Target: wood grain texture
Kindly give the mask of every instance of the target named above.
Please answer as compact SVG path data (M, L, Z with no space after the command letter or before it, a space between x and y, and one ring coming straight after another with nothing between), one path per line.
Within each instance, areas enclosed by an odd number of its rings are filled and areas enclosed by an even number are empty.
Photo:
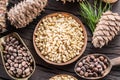
M58 74L60 74L64 73L72 75L78 78L78 80L83 80L76 75L74 71L74 67L76 62L72 63L72 64L61 67L57 66L55 66L48 64L39 57L34 49L32 41L33 36L33 32L36 26L40 19L46 15L47 15L54 12L68 12L73 14L79 18L81 19L79 13L79 7L78 3L68 3L64 5L62 2L57 2L54 0L49 0L47 7L46 6L45 11L42 12L40 16L39 16L25 28L16 30L17 29L11 28L14 27L10 25L8 20L7 23L7 24L10 31L1 35L2 36L3 36L9 33L14 31L18 33L22 38L30 50L34 57L36 61L36 65L37 65L36 69L34 73L29 80L48 80L49 78ZM106 46L101 49L95 49L91 43L92 38L91 40L92 35L88 27L86 26L88 37L88 42L86 50L82 56L84 56L91 53L101 53L107 55L110 59L120 56L120 34L117 36L116 36L114 40L113 40ZM103 79L101 80L120 80L120 66L115 66L117 67L113 67L110 73ZM3 80L11 80L11 79L7 74L4 69L3 65L2 64L1 57L0 59L0 78ZM114 12L118 12L120 15L120 0L115 4L113 5L113 9L112 9ZM9 0L9 3L8 10L13 6L23 0Z

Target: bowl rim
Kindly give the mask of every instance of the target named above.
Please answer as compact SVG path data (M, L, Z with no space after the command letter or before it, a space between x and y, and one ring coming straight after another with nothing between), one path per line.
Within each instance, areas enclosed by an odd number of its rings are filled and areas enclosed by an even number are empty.
M55 65L61 66L70 64L76 61L84 52L86 48L87 44L87 32L85 28L80 19L73 15L73 14L65 12L54 12L56 13L52 13L47 15L42 18L36 26L33 34L33 43L36 53L46 62L50 64ZM72 59L64 63L56 63L46 59L41 53L40 55L40 52L35 43L35 36L34 35L39 26L39 25L44 18L57 15L60 14L61 14L65 16L69 16L76 20L81 26L82 30L83 28L84 41L84 45L80 51L79 54L80 52L80 54L76 56Z
M83 57L79 60L78 60L76 64L75 63L74 71L78 76L84 79L91 80L95 80L102 79L104 77L108 74L110 73L108 72L110 72L112 68L112 64L110 60L110 58L103 54L97 53L93 54L89 54ZM103 57L107 58L108 62L109 60L109 65L107 69L104 71L106 71L104 75L100 77L94 77L96 78L92 77L85 77L81 76L77 71L76 73L76 68L78 64L80 61L88 56L91 56L89 55L101 56L105 56Z

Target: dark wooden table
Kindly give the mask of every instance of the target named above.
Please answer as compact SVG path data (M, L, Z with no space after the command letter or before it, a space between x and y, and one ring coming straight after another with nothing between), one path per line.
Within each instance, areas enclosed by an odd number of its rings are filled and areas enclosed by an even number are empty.
M80 78L74 73L74 66L76 62L73 63L69 65L60 67L48 64L41 59L37 54L35 50L34 51L32 36L33 38L33 32L36 26L40 19L46 15L47 15L54 12L62 12L60 11L68 12L73 14L79 18L80 18L79 11L79 7L78 3L72 3L62 4L62 2L57 2L54 0L49 0L47 7L46 7L44 12L40 13L42 14L36 18L38 19L36 19L25 28L17 30L12 28L12 27L9 23L7 24L9 28L10 31L1 35L5 35L9 33L14 31L19 33L19 34L22 38L30 50L34 57L36 61L36 65L37 65L36 69L34 73L29 80L48 80L49 78L58 74L69 74L74 76L78 78L78 80L84 80ZM91 41L92 34L91 33L88 27L86 26L88 37L88 42L87 47L83 55L84 56L91 53L101 53L106 55L110 58L113 59L111 58L119 57L120 55L120 34L117 36L116 36L114 40L113 40L106 46L101 49L96 49L92 46ZM115 66L117 67L113 67L110 73L103 79L101 80L120 80L120 66ZM7 74L4 69L3 65L2 64L1 57L0 59L0 78L4 80L11 80L11 79ZM120 15L120 0L115 4L113 6L112 11L114 12L118 12ZM9 9L16 4L23 0L10 0L9 3L8 9Z

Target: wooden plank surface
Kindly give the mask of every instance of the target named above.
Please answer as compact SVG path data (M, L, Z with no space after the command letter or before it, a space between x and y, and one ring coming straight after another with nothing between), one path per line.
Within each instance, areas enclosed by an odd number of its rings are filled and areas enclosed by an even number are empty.
M73 14L79 18L81 19L79 13L79 7L78 3L72 3L62 4L62 2L57 2L54 0L49 0L47 7L46 7L44 12L42 12L40 16L36 17L38 18L36 19L28 25L27 26L27 27L22 29L16 30L9 24L9 20L7 23L8 27L9 27L10 31L1 35L5 35L11 32L15 31L19 33L19 34L25 42L28 47L33 55L36 61L36 65L37 65L36 69L34 73L29 80L47 80L51 77L57 74L69 74L74 76L78 78L78 80L84 80L80 78L74 73L74 66L76 62L73 63L69 65L60 67L59 66L55 66L48 64L45 62L39 57L34 49L32 41L33 33L35 27L41 18L44 17L44 16L54 12L68 12ZM86 26L88 37L88 42L86 50L83 55L83 56L91 53L101 53L106 55L112 59L112 58L119 57L120 55L120 34L117 36L116 36L114 40L113 40L106 46L101 49L96 49L92 46L91 41L91 39L92 35L88 27ZM117 67L113 67L109 75L108 75L103 79L101 80L120 80L120 66L115 66ZM6 73L2 64L1 57L0 59L0 78L4 80L11 80L11 79ZM111 9L115 12L118 12L120 15L120 0L115 4L113 5L113 9ZM8 9L9 9L16 4L23 0L10 0L9 3Z

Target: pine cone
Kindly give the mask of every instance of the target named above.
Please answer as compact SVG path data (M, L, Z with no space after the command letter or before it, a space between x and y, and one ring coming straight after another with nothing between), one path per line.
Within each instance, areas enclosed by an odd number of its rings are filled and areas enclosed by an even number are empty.
M47 4L47 0L25 0L19 3L17 4L19 5L16 5L12 8L10 10L7 14L8 14L8 20L10 20L12 25L13 25L17 28L21 28L26 26L28 24L33 21L33 19L37 18L35 17L39 15L42 10L43 12L43 9L46 5Z
M68 1L69 2L80 2L84 0L61 0L64 4L65 3ZM59 1L60 1L60 0L56 0Z
M108 44L108 42L112 40L118 33L120 30L120 17L118 13L114 13L110 11L108 11L104 13L103 14L100 19L97 25L96 24L96 28L93 34L92 42L94 46L94 47L98 48L102 48L104 45Z
M7 6L6 6L8 1L6 0L0 0L0 33L4 32L6 29L6 20L5 16L7 8Z

